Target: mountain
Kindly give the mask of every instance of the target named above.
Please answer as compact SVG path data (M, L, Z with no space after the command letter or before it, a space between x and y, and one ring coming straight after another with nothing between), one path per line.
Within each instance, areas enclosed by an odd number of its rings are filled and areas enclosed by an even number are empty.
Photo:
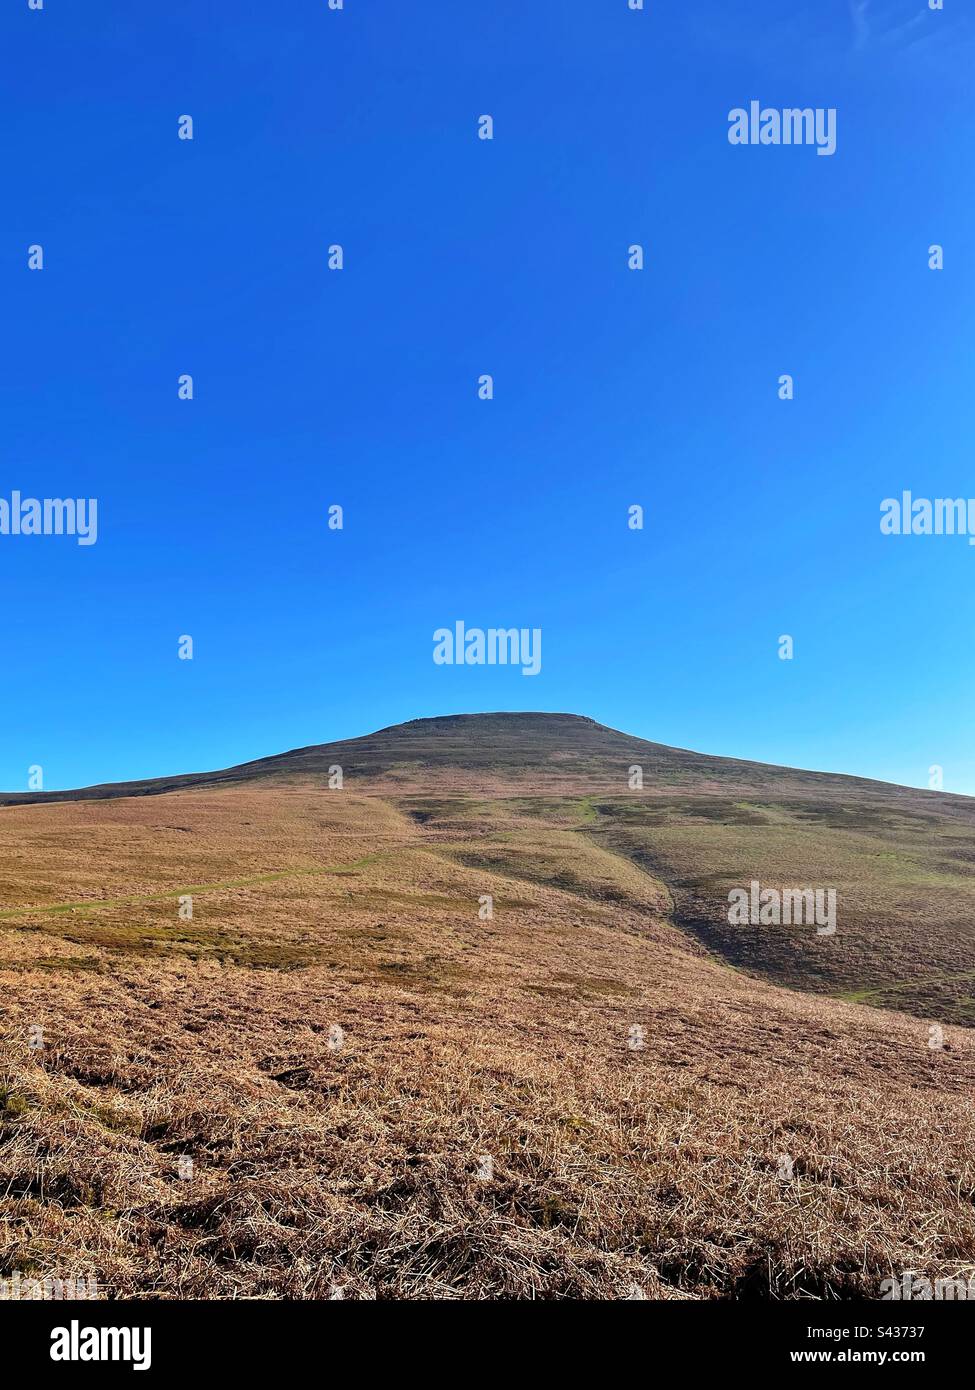
M742 1297L875 1297L892 1270L950 1277L975 1265L975 1045L975 803L960 797L698 754L644 741L572 715L499 713L421 720L215 772L5 799L0 811L0 1207L0 1259L6 1268L83 1271L117 1297L457 1298ZM741 920L729 903L753 889L835 894L834 922Z
M486 837L482 862L520 874L524 860L512 849L523 829L507 834L500 823L502 808L513 817L512 797L568 798L561 810L584 797L585 815L576 838L626 858L667 885L675 924L739 969L794 987L867 1001L961 1023L975 1022L975 1002L970 997L975 961L975 799L839 775L806 771L702 754L643 740L569 713L500 713L416 719L355 739L305 747L214 772L90 787L71 792L8 794L0 800L5 805L113 799L240 786L327 788L330 769L341 768L344 793L393 799L433 833L443 820L453 824L457 804L426 803L433 796L491 797L502 849ZM810 888L836 892L840 919L836 941L799 926L731 925L728 893L754 883L777 890ZM545 879L545 869L530 855L526 873ZM634 769L641 785L630 788Z
M262 779L326 779L331 766L341 766L345 778L364 791L429 790L435 785L455 790L509 790L515 783L571 791L578 787L609 792L626 789L630 765L641 766L646 794L685 790L690 794L757 794L771 792L853 799L870 796L963 814L975 813L975 803L967 798L923 791L837 774L811 772L698 753L640 739L571 713L500 712L415 719L358 738L299 748L218 771L145 779L57 792L0 792L0 805L157 794L180 789L214 787Z

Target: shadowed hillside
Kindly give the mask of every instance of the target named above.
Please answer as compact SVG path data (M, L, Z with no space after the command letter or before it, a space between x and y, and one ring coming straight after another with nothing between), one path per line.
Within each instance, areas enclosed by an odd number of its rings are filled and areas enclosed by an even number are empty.
M454 791L509 791L516 782L538 787L611 791L626 791L628 768L637 763L643 770L646 796L682 791L695 795L776 793L844 800L873 797L887 803L905 801L946 814L954 813L975 819L975 804L970 799L833 774L810 772L696 753L642 740L577 715L533 712L460 715L414 720L353 739L301 748L218 771L109 784L61 792L0 793L0 805L158 794L173 790L231 785L258 779L325 779L334 764L362 791L445 788Z

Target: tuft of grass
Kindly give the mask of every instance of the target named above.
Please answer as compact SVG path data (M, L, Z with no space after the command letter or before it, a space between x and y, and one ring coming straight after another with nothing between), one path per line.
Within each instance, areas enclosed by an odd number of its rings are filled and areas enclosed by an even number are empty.
M0 1119L7 1121L15 1121L23 1118L30 1111L30 1104L26 1097L7 1087L0 1085Z

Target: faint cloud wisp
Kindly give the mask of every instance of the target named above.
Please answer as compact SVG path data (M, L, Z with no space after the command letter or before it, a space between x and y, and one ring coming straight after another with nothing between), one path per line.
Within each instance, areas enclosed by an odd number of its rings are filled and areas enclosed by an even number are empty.
M850 0L850 10L854 28L854 49L859 51L867 42L870 35L870 26L867 16L870 0Z

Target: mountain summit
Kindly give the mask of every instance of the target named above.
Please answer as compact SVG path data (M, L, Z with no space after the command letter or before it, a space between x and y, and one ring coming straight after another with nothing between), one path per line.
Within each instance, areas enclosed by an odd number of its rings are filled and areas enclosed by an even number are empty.
M532 711L459 714L415 719L351 739L301 747L220 770L96 785L75 790L0 794L0 805L131 797L269 779L327 783L331 769L341 768L343 785L368 793L445 790L499 794L531 790L568 793L683 792L687 794L829 796L844 800L868 795L896 801L926 802L943 812L953 803L969 806L969 800L837 774L812 772L695 752L641 739L577 714Z

